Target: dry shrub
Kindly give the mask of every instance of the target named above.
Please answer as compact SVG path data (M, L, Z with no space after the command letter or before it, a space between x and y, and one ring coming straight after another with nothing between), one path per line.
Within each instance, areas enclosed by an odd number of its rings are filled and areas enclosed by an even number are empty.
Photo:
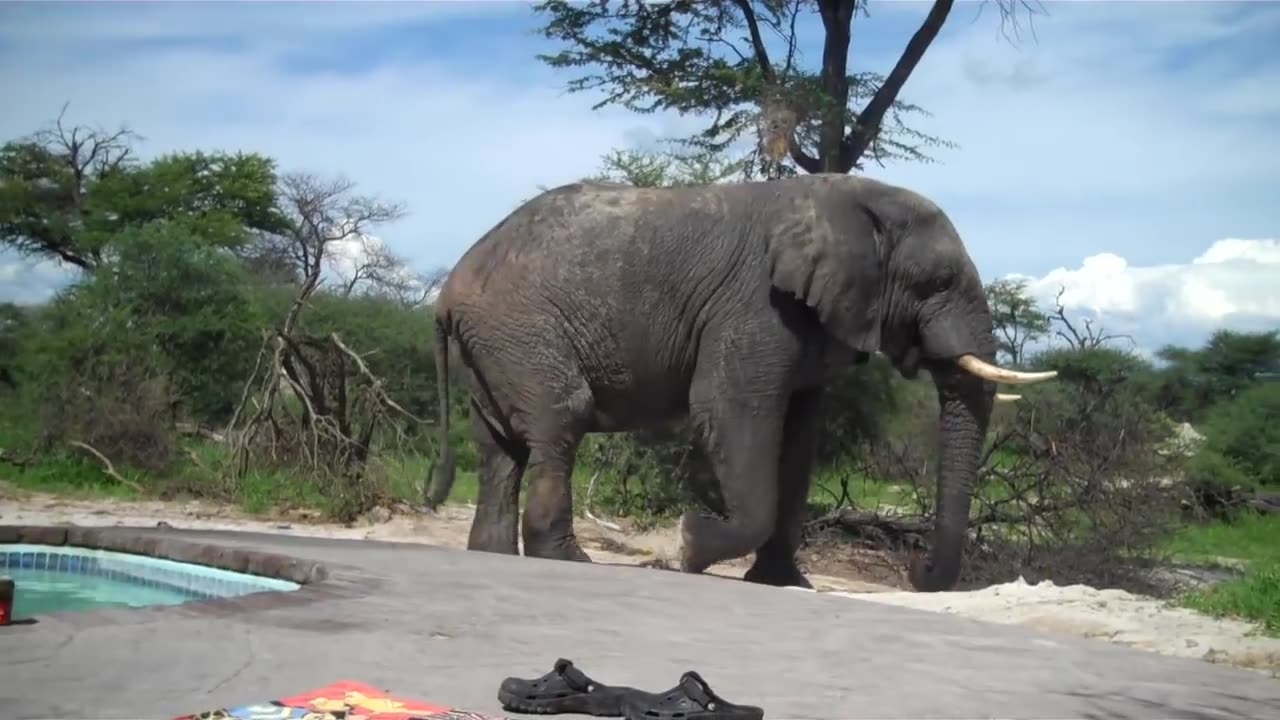
M171 386L167 377L141 364L119 363L93 365L51 387L41 408L39 446L45 452L78 442L90 446L111 462L158 474L170 468L179 450L173 427Z
M370 456L379 444L405 445L404 421L422 422L386 394L382 380L371 372L363 357L347 347L336 333L323 337L300 335L293 337L280 332L267 336L228 432L233 439L231 477L238 483L250 469L282 469L305 472L323 486L336 520L349 521L373 507L388 502L381 480L368 474Z
M1082 367L1065 366L1057 384L1027 388L1016 409L1003 409L989 436L988 449L976 481L963 585L972 587L1024 577L1029 581L1050 579L1059 584L1084 583L1151 591L1145 570L1159 560L1159 545L1177 525L1182 494L1180 455L1158 452L1173 430L1127 383L1125 373L1102 371L1085 363ZM901 506L888 513L844 513L837 523L863 543L879 535L889 540L883 549L905 556L931 529L935 491L936 411L922 407L887 440L864 448L862 473L905 485ZM874 526L867 533L850 528L858 525Z
M981 477L974 523L979 553L973 568L978 579L1008 580L1021 575L1032 581L1048 578L1060 583L1072 582L1131 587L1143 585L1144 571L1158 559L1158 547L1179 521L1181 457L1157 451L1170 437L1171 427L1119 381L1107 383L1093 379L1031 394L1015 419L995 434Z

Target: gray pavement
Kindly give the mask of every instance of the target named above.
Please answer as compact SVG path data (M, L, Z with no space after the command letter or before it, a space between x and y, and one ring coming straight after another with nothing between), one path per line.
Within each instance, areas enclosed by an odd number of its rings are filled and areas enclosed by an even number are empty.
M1078 639L874 603L750 585L739 581L606 565L584 565L414 545L169 530L152 532L323 561L333 572L328 593L270 607L246 603L214 610L186 606L51 617L32 625L0 628L0 718L159 718L283 696L341 679L357 680L427 701L500 714L495 692L503 676L538 676L564 656L600 681L658 691L671 687L684 669L697 669L727 700L763 706L767 718L1280 718L1280 682L1252 672Z

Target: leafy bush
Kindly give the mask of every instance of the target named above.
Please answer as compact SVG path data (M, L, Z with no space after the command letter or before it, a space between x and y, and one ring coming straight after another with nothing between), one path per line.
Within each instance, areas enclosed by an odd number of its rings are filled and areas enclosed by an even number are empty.
M1241 391L1233 398L1213 407L1201 431L1207 437L1196 462L1196 468L1207 479L1214 479L1220 486L1243 485L1280 485L1280 424L1273 420L1280 417L1280 383L1260 383Z
M254 357L261 318L249 296L239 263L224 251L201 244L178 223L157 223L122 233L113 244L114 256L94 273L59 295L48 307L32 341L33 361L44 379L53 382L85 373L98 377L111 364L134 372L143 367L172 384L178 409L201 421L214 421L229 416Z
M177 456L178 447L171 420L172 395L166 377L149 373L148 368L114 363L100 363L52 387L40 415L40 435L37 448L49 453L65 451L67 445L82 443L102 454L108 462L155 473L168 471Z

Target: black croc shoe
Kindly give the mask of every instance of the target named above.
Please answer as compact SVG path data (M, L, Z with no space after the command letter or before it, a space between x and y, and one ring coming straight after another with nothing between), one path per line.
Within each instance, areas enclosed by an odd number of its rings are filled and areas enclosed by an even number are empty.
M627 720L763 720L763 710L759 707L729 703L715 693L700 675L692 670L684 673L675 687L665 693L653 694L638 691L626 694L623 704L623 714Z
M576 668L570 660L557 659L552 671L536 679L508 678L503 681L498 692L498 698L505 710L531 714L585 714L600 717L617 717L622 715L621 703L623 696L631 689L610 687L596 682Z

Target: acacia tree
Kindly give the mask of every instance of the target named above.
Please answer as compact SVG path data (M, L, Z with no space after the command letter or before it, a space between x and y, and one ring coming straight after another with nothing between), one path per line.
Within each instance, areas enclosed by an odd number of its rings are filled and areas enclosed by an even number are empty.
M1027 281L1023 279L1001 278L986 285L986 294L991 311L993 328L998 351L1003 354L1011 366L1018 366L1024 361L1026 346L1045 337L1050 329L1050 317L1027 292Z
M613 103L641 113L668 110L711 118L704 130L678 141L703 152L724 153L754 126L761 137L742 168L748 177L758 168L773 176L803 171L844 173L861 168L864 155L882 165L888 160L930 161L929 148L952 146L948 141L909 127L905 117L926 111L899 98L903 86L949 17L955 0L936 0L888 75L850 71L848 65L855 16L867 16L866 0L674 0L658 3L629 0L585 2L546 0L535 7L547 20L541 32L567 46L556 53L537 56L552 67L580 69L583 73L568 82L570 92L597 90L605 92L596 109ZM807 17L816 13L821 22L822 61L816 68L804 66L801 50ZM1016 24L1018 7L1034 12L1027 0L997 0L1003 21Z
M670 187L716 183L741 172L743 162L728 160L716 153L699 153L691 155L630 149L622 150L614 149L602 157L601 170L591 180L621 183L642 187Z
M0 146L0 243L24 255L55 259L90 273L110 258L112 241L123 232L135 230L153 222L181 223L189 235L211 246L233 248L244 244L252 229L279 233L287 224L275 205L276 164L270 159L254 153L189 152L164 155L140 163L133 145L140 138L125 126L113 131L64 122L66 106L49 127Z

